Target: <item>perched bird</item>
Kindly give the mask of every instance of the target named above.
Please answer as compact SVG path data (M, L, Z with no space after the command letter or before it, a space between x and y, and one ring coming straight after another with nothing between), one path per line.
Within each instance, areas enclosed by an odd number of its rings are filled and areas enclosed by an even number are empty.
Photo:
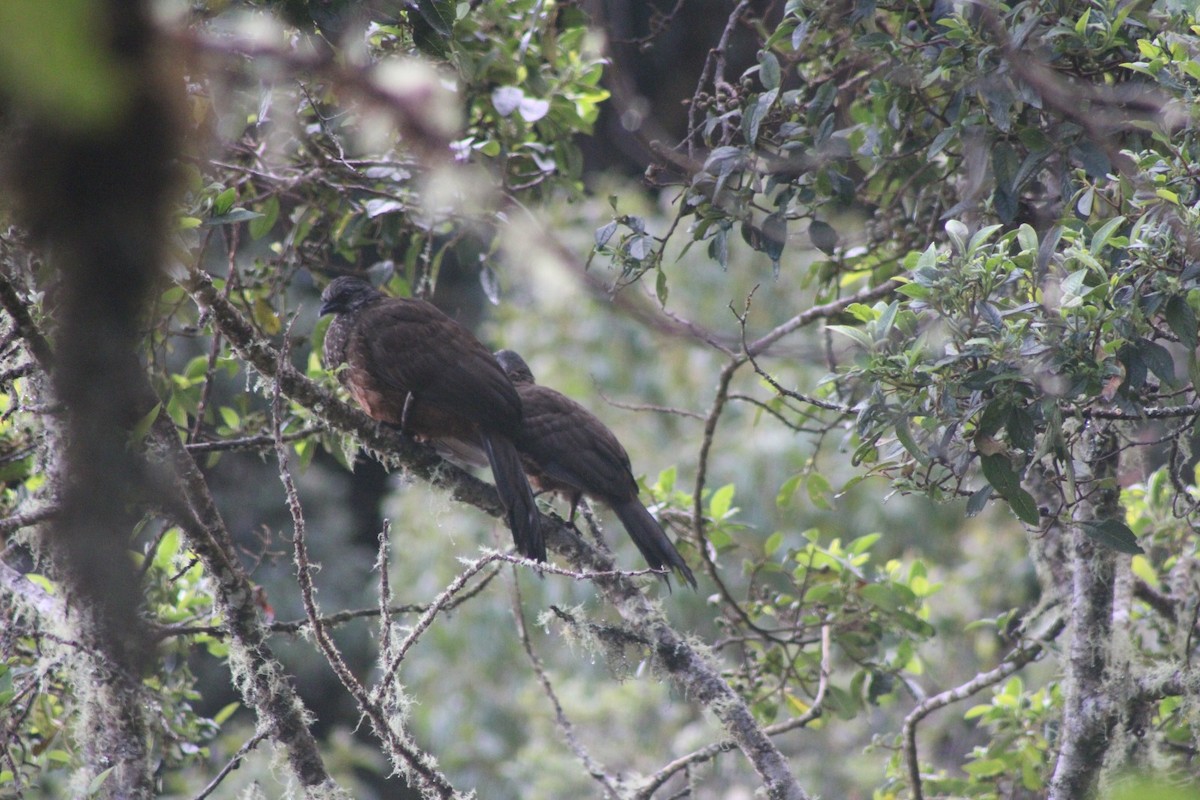
M417 299L387 297L359 278L338 277L323 292L320 314L336 314L325 335L323 356L327 370L344 365L337 375L363 410L374 419L399 427L406 434L429 439L452 438L476 444L485 451L518 551L533 560L547 560L537 507L514 440L523 432L522 402L512 383L491 353L464 327L431 304Z
M570 499L573 513L581 497L585 494L608 505L616 514L650 566L655 569L672 568L695 589L696 581L692 572L663 529L638 498L638 488L627 453L610 429L586 408L555 390L536 384L530 369L521 356L511 350L501 350L494 355L516 388L524 408L524 430L514 439L524 458L526 470L538 489L560 492Z

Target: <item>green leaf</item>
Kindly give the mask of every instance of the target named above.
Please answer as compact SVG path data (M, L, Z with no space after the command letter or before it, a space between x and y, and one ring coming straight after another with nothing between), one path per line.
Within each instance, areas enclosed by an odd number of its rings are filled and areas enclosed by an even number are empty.
M1080 528L1085 534L1104 546L1122 553L1133 554L1139 554L1144 553L1143 548L1138 544L1136 536L1128 526L1116 519L1109 519L1098 522L1080 522Z
M1181 295L1175 295L1169 299L1164 310L1166 320L1171 329L1189 351L1194 350L1197 346L1198 332L1196 315L1185 297Z
M902 610L904 605L899 597L890 587L879 584L867 584L859 590L860 595L871 604L882 609L893 612Z
M241 208L235 208L226 213L214 216L202 222L203 227L211 227L223 225L228 225L257 219L264 216L261 213Z
M254 240L260 239L269 233L274 226L278 218L280 208L278 198L272 194L263 204L261 216L251 220L248 229L251 236Z
M717 520L724 519L730 512L735 490L734 484L727 484L714 492L709 504L709 512L712 519Z
M830 331L837 332L850 338L867 349L872 349L874 343L870 337L862 330L853 326L837 325L829 325L825 328Z
M792 498L800 482L804 478L803 473L798 473L791 476L784 481L777 493L776 502L777 507L783 508L790 504Z
M1125 216L1117 216L1107 222L1096 231L1092 238L1089 248L1090 253L1094 256L1097 256L1112 236L1118 227L1125 222Z
M816 507L821 509L828 510L832 508L832 504L829 500L829 495L832 488L829 482L823 475L814 472L809 475L806 484L806 490L811 503Z
M229 212L237 198L237 194L236 187L231 186L220 192L213 201L212 214L213 217L219 217Z
M86 791L86 796L90 797L98 795L115 767L111 767L99 773L89 782Z
M920 447L914 438L907 418L902 417L897 421L895 429L896 435L903 447L923 466L927 466L930 462L928 456Z
M771 52L766 50L759 53L760 78L765 89L778 89L781 82L781 70L778 58Z
M1018 518L1027 524L1035 526L1039 523L1040 517L1036 504L1031 495L1021 488L1018 475L1013 469L1009 457L1003 454L981 455L981 466L985 477L998 494L1006 500Z
M435 31L443 36L450 36L455 18L455 2L451 0L418 0L417 7L421 16Z
M661 306L664 308L668 298L669 290L666 274L662 269L657 270L656 285L656 296Z
M808 233L812 245L827 255L832 255L837 246L839 238L836 230L829 223L818 220L814 220L809 224Z
M989 759L963 764L962 770L974 778L992 777L1003 774L1008 771L1009 766L1006 761L999 759Z
M241 706L240 701L235 701L228 704L222 708L214 715L212 719L215 724L219 726L229 719Z
M965 516L969 518L978 515L986 506L993 493L993 488L989 483L980 489L975 491L968 499L966 507Z
M783 541L784 535L782 531L777 531L768 537L764 545L764 555L768 557L772 556L779 548Z
M232 429L237 429L240 425L240 420L239 416L235 410L227 406L220 406L219 413L225 425Z
M1136 344L1138 354L1150 370L1164 382L1170 386L1175 386L1177 382L1174 361L1169 351L1165 347L1147 339L1139 339Z
M131 430L129 439L131 444L140 444L146 437L151 427L157 419L162 409L162 405L160 401L148 412L137 421Z

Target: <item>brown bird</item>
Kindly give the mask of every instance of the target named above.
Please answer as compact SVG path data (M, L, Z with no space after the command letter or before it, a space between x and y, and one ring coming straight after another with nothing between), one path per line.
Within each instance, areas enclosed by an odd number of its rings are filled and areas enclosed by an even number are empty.
M406 434L429 439L452 438L479 444L486 454L518 551L531 559L546 561L546 550L540 526L540 516L514 440L523 430L522 402L515 388L492 354L464 327L431 304L417 299L387 297L362 279L339 276L322 293L321 315L336 314L325 335L323 356L327 370L344 365L337 375L363 410L374 419L399 427Z
M639 489L627 453L610 429L586 408L555 390L536 384L532 372L521 356L510 350L501 350L494 355L520 394L525 414L525 426L514 441L524 457L526 469L538 489L563 493L572 502L572 516L581 497L585 494L608 505L616 514L650 566L658 570L672 568L695 589L696 581L692 572L663 529L638 498Z

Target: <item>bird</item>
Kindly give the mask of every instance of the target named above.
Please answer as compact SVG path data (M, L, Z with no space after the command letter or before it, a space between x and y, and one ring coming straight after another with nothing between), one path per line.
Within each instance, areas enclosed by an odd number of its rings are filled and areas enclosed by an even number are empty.
M547 561L539 511L514 439L523 432L523 404L517 391L490 351L470 331L425 300L387 296L362 279L343 275L331 281L322 294L321 316L335 314L326 332L323 348L324 367L333 370L359 406L371 417L418 439L452 438L477 444L486 454L517 550L524 556L537 561Z
M695 589L697 585L692 571L657 521L639 499L639 490L627 452L610 429L598 418L579 403L553 389L536 383L532 372L522 357L513 350L499 350L494 355L517 390L524 408L524 427L514 440L524 459L526 470L537 489L563 494L570 500L572 518L582 496L586 495L603 503L613 510L648 563L655 570L673 569Z

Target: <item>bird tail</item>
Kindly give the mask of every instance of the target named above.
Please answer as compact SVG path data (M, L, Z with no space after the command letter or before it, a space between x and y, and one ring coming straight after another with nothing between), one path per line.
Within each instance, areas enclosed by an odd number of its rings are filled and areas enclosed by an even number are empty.
M694 575L676 548L655 519L636 497L624 500L608 503L620 520L649 565L655 569L673 568L694 590L697 586Z
M510 439L498 434L484 433L481 438L491 467L496 487L518 550L523 556L539 561L547 561L546 548L540 524L540 515L518 451Z

